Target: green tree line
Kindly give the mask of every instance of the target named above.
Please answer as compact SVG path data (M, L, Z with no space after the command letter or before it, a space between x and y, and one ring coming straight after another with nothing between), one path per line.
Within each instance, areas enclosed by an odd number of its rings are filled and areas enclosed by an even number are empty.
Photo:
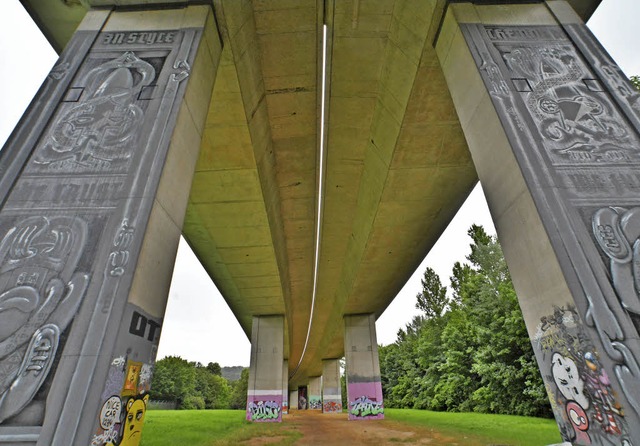
M399 331L396 342L379 348L382 382L386 407L425 409L441 411L465 411L551 417L551 410L501 248L496 237L489 236L481 226L474 225L467 231L473 242L467 263L454 265L451 279L452 299L447 298L447 291L437 274L430 267L425 271L422 281L422 290L417 296L416 307L423 312Z
M151 399L155 400L176 402L178 409L244 409L246 405L246 400L249 372L248 368L243 369L240 379L236 381L230 381L223 377L220 364L211 362L205 366L198 362L190 362L177 356L169 356L156 362L150 392Z

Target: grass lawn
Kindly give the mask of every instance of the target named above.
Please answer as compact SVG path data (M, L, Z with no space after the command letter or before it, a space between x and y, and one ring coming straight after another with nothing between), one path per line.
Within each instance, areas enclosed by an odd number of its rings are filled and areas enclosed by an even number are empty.
M173 446L178 445L201 446L213 446L234 444L258 436L262 437L285 436L277 444L292 445L300 436L297 432L287 431L280 429L281 425L276 423L250 423L245 420L245 410L149 410L145 416L145 423L142 435L141 446Z
M505 415L493 415L473 413L459 413L437 412L407 409L385 409L385 419L402 422L414 425L425 426L444 433L468 435L487 439L488 444L497 444L524 446L540 446L558 443L562 442L555 420Z
M245 412L240 410L172 411L152 410L146 413L141 446L172 446L176 445L209 446L236 445L240 442L256 437L277 437L276 445L291 445L302 438L302 433L283 424L275 423L250 423L245 420ZM404 409L385 409L385 420L416 426L428 431L432 430L464 440L467 436L487 445L538 446L560 443L561 439L555 422L551 420L526 417L469 413L451 413Z

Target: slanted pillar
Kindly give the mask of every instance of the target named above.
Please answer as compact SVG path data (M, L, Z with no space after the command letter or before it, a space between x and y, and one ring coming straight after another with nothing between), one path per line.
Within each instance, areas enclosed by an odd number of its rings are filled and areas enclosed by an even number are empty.
M259 316L253 317L251 348L251 357L248 388L247 407L246 417L248 421L263 422L282 422L283 381L284 318L280 315L275 316Z
M537 4L495 5L450 4L436 44L437 52L502 244L543 378L564 440L576 445L632 445L640 438L640 207L640 96L565 1L549 1Z
M288 364L288 360L285 359L283 362L282 385L282 414L288 414L289 404L289 390L288 385L289 377Z
M342 402L341 389L340 374L339 359L326 359L322 361L323 367L323 380L322 393L323 413L342 413Z
M345 323L345 352L347 389L349 420L384 419L383 406L383 399L381 383L375 326L375 317L372 313L363 315L349 315L344 317Z
M322 377L318 376L309 378L308 393L308 409L315 410L322 410L322 396L321 392L322 386Z
M50 445L123 444L138 445L176 252L221 48L212 12L209 6L193 6L170 9L120 12L107 10L89 11L1 153L0 204L0 443Z

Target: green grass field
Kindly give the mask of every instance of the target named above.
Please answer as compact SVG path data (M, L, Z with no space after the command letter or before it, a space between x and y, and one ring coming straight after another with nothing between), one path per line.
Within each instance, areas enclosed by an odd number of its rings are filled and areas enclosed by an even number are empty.
M283 424L261 423L250 423L244 420L245 412L240 410L172 411L147 411L141 446L172 446L176 445L203 446L235 445L239 442L255 437L278 437L277 445L291 445L301 438L301 433L287 429L282 429ZM524 417L467 413L450 413L403 409L385 409L386 420L418 426L454 436L459 436L462 441L466 435L480 439L488 445L541 446L561 442L557 427L553 420Z
M496 444L520 446L538 446L561 443L561 439L556 422L552 420L529 417L502 415L493 415L473 413L459 413L439 412L405 409L385 409L385 418L389 420L403 422L414 425L427 426L435 430L445 433L476 436L486 440L488 444Z
M151 410L146 413L141 446L173 446L178 445L201 446L218 446L232 444L258 436L264 437L285 436L279 444L286 445L293 444L298 437L297 433L280 429L281 424L267 423L250 423L245 420L245 411L241 410L177 410L165 411Z

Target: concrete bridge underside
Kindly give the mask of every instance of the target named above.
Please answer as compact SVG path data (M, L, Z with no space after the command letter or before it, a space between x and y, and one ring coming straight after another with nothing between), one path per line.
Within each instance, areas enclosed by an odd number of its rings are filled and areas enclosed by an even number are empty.
M184 235L250 337L254 315L285 314L285 350L293 387L307 382L309 377L322 375L322 359L344 356L344 314L382 313L430 249L476 183L476 172L433 44L442 24L446 0L405 1L311 0L244 1L215 0L214 10L223 48L212 96L199 98L198 106L209 109L184 224ZM45 0L23 0L24 4L54 46L60 51L86 12L81 3ZM321 122L322 98L323 23L327 24L325 122ZM312 306L318 210L321 214L315 307ZM589 17L599 2L574 0L572 5L581 16ZM320 167L320 132L325 134L324 171ZM323 185L322 208L318 207L321 176ZM137 2L120 1L121 6Z

